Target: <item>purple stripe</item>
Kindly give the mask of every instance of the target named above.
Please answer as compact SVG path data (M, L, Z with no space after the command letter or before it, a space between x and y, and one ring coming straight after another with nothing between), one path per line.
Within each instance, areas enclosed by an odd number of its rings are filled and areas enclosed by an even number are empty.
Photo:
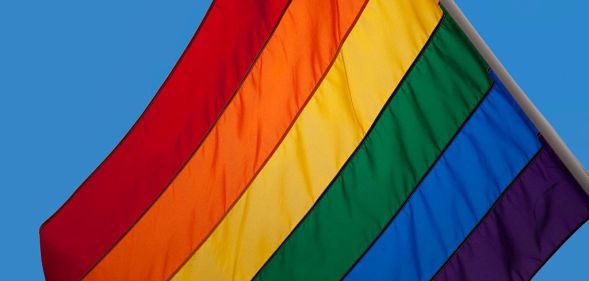
M544 141L543 148L530 164L483 219L479 225L469 236L435 277L434 280L494 280L529 280L546 261L575 230L589 218L589 199L558 158Z

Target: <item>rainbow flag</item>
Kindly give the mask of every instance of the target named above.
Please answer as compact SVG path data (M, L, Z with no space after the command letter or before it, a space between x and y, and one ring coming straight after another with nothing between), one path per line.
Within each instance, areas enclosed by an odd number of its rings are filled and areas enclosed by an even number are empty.
M40 229L42 261L47 280L493 280L530 279L570 235L589 218L589 176L487 48L452 1L427 0L215 0L174 69L133 127L107 158Z

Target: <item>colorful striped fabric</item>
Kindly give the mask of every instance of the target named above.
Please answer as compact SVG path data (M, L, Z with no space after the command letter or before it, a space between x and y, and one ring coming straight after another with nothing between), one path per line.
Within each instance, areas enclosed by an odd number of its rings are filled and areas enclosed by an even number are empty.
M434 280L529 280L568 237L586 221L589 213L587 196L579 188L577 183L548 145L544 143L543 147L520 174L485 216L479 221L479 225L472 231L437 274Z
M473 113L419 185L415 188L403 207L392 217L385 229L367 250L347 276L348 280L380 280L384 279L407 280L416 280L429 279L481 218L512 180L541 147L536 136L537 132L498 80L494 85L480 105ZM411 261L412 267L405 268L402 261ZM506 119L511 121L506 124L502 123Z
M133 225L157 198L197 148L228 103L270 36L290 1L284 0L214 0L196 33L171 73L141 116L113 151L57 212L41 226L40 235L42 258L46 280L80 280Z
M214 2L183 56L140 119L106 160L40 229L43 264L47 280L402 280L497 280L530 279L559 246L589 217L589 198L546 141L451 15L434 0L218 0Z
M328 0L317 4L315 0L292 1L284 17L234 98L195 154L153 206L87 277L88 281L105 279L130 280L164 279L173 273L182 263L202 242L240 195L283 137L290 125L310 98L314 88L322 77L366 0ZM128 260L133 260L137 266L129 267ZM176 254L168 256L162 254L170 251ZM310 52L318 48L323 52ZM288 36L296 32L299 36Z

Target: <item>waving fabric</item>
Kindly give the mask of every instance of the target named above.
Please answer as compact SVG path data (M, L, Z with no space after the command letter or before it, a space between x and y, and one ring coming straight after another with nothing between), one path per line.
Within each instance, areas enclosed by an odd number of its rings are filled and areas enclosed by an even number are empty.
M177 65L141 118L106 160L40 230L43 264L47 280L467 280L529 280L566 239L589 218L589 199L567 168L451 15L434 0L216 0Z

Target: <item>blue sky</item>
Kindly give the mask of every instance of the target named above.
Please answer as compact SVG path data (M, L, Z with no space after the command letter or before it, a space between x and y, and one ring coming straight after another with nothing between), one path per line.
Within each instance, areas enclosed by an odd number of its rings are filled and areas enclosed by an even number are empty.
M43 279L38 242L38 226L53 213L114 147L143 110L171 69L198 25L210 1L206 0L178 0L174 1L132 0L126 1L22 0L0 2L0 167L0 218L4 226L0 232L0 271L4 280L39 280ZM586 15L589 3L579 0L550 1L544 0L497 0L493 1L457 0L459 5L515 79L552 124L585 166L589 165L589 121L589 97L585 82L589 62L587 32L589 21ZM583 260L589 249L589 226L585 226L573 236L537 276L536 280L579 280L587 272Z

